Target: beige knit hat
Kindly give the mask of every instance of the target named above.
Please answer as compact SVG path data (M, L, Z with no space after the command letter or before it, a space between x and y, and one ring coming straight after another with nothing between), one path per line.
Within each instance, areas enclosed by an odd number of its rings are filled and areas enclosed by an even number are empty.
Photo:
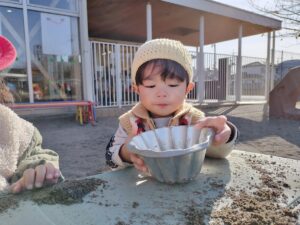
M153 59L167 59L175 61L178 63L186 70L191 82L193 77L192 68L192 60L190 54L183 44L179 41L168 39L154 39L149 41L148 41L139 47L139 48L135 54L131 70L131 78L134 85L135 83L136 73L139 67L144 63Z

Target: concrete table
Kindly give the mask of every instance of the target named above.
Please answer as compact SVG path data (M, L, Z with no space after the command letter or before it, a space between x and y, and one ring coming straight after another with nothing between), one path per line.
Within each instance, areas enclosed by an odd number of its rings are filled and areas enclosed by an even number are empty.
M253 198L248 196L253 196L257 190L273 190L277 191L274 198L280 207L284 208L300 195L300 161L295 160L245 152L235 150L226 160L206 159L201 172L196 180L185 184L172 185L160 183L151 178L140 176L135 169L131 168L99 174L93 177L106 181L105 187L101 187L85 196L82 203L69 205L39 205L29 200L22 201L17 209L10 209L0 214L0 225L31 225L35 224L40 225L81 225L88 224L92 225L99 224L111 225L140 224L202 224L201 221L207 224L222 224L222 214L217 214L227 207L227 212L234 212L231 205L242 196L246 197L246 202L254 202ZM300 207L296 202L292 207L294 211ZM300 224L300 220L295 220L294 224Z

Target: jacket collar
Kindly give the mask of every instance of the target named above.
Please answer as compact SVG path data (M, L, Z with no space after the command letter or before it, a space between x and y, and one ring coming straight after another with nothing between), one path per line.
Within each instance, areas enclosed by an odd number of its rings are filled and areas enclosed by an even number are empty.
M132 112L136 117L141 118L146 120L150 120L151 118L149 113L147 109L139 102L132 108ZM186 114L188 112L189 112L192 107L192 105L188 103L184 102L182 106L176 111L172 119L173 120L175 120Z

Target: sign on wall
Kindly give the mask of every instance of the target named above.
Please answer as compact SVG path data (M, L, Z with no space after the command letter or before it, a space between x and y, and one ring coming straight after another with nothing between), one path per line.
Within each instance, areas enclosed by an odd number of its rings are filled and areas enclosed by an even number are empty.
M56 15L45 13L41 13L41 19L42 41L42 48L43 54L58 55L72 55L72 51L71 28L70 18L66 16Z

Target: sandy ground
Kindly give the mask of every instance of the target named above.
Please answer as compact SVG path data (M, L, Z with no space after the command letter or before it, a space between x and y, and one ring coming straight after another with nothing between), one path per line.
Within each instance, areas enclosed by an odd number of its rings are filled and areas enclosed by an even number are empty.
M118 125L117 117L108 117L98 118L95 126L88 124L82 126L75 122L74 116L68 115L68 116L24 117L33 123L40 131L44 138L43 147L52 149L59 153L61 169L66 178L75 178L99 173L109 169L105 164L105 148L110 138L115 131ZM240 133L240 137L235 149L251 152L255 152L300 160L300 121L280 119L270 119L264 115L264 105L244 105L242 106L229 106L217 108L208 108L203 110L208 115L215 115L222 114L227 115L229 120L233 122L239 129Z

